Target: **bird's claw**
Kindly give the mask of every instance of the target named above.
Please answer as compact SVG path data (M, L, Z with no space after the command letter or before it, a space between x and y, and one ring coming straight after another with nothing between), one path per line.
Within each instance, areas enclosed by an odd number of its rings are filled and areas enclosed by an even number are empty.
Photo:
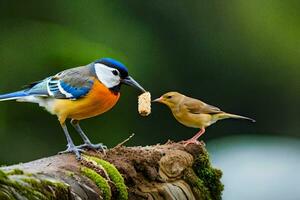
M108 149L107 146L103 145L102 143L96 144L88 143L83 144L76 147L79 149L85 149L98 150L103 151L103 152Z
M84 150L79 148L75 146L70 146L72 147L69 147L64 151L59 152L58 154L73 153L75 154L77 160L81 160L81 153L82 153L86 152Z
M195 144L199 145L200 143L198 140L190 139L189 140L183 141L183 143L185 147L190 144Z

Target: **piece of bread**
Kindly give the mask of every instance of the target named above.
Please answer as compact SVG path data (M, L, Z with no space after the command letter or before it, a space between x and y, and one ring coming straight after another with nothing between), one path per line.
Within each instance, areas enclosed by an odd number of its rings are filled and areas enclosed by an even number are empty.
M150 92L146 92L144 93L140 95L139 94L138 101L138 112L139 112L141 116L148 116L151 112L151 96Z

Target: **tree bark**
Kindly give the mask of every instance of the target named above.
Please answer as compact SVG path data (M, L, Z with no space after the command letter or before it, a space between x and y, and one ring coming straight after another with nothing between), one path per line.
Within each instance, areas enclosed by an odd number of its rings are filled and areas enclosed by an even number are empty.
M221 171L212 167L209 158L208 154L203 143L189 145L185 146L179 143L172 143L170 142L166 144L142 147L129 147L119 146L109 150L104 154L100 152L88 151L84 154L82 161L77 161L74 155L70 154L57 155L26 163L0 168L0 200L13 199L26 199L30 200L41 199L77 200L84 199L124 200L128 199L133 200L141 199L156 200L161 200L165 199L170 200L220 200L223 186L220 180L222 173Z

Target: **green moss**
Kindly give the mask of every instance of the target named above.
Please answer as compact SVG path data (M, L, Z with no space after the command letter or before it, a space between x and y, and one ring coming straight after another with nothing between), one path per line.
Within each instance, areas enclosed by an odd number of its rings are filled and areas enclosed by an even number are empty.
M29 184L35 191L39 191L40 192L44 195L45 195L46 198L48 198L52 196L52 193L46 190L44 186L41 182L40 180L30 177L31 178L25 177L27 178L22 178L21 180Z
M116 187L118 192L117 199L120 200L127 200L128 198L128 194L126 185L122 176L116 168L115 166L108 162L104 160L94 157L88 156L84 156L85 159L94 161L99 165L100 165L104 168L112 182L114 183Z
M24 173L22 170L18 169L14 169L10 171L5 174L9 176L12 175L23 175Z
M24 177L26 178L22 178L21 180L29 184L35 191L39 191L40 192L48 198L46 199L52 199L59 196L61 200L66 199L68 199L69 189L69 185L66 184L62 182L56 181L50 179L44 178L46 179L39 179L32 177Z
M89 168L85 167L81 167L81 173L83 174L92 180L98 187L101 191L102 191L104 200L110 200L112 196L110 187L107 180L105 179L96 172L93 170Z
M203 181L199 178L197 176L193 170L194 169L188 168L187 168L184 173L183 179L190 185L192 189L194 194L195 194L197 199L206 200L212 200L211 197L209 189L205 186Z
M7 174L6 176L5 172L3 172L0 168L0 179L7 179Z
M15 197L10 192L10 188L3 184L3 182L7 181L8 179L7 175L0 169L0 199L6 200L15 199Z
M69 191L70 186L68 184L58 181L51 179L43 179L42 178L41 183L44 187L43 188L49 187L47 188L51 188L55 189L51 191L53 191L52 194L55 197L60 197L60 200L67 199L65 200L69 199L70 189ZM52 197L51 199L53 199Z
M46 196L38 191L37 191L32 188L27 186L28 185L22 184L22 183L15 180L7 179L0 179L0 185L3 185L7 187L9 191L14 191L13 190L17 191L17 193L24 197L28 199L37 200L46 200L47 198ZM9 192L11 193L13 192Z
M224 189L224 185L221 183L222 171L218 169L213 168L211 165L209 158L208 152L204 150L202 154L196 158L194 164L193 163L193 168L197 175L203 182L204 186L208 188L209 189L212 200L221 200L222 198L222 192Z
M45 185L61 189L61 190L65 190L65 191L69 189L69 185L66 184L62 182L54 180L48 179L42 179L41 182L44 186Z
M65 172L67 176L72 177L74 177L75 173L71 171L66 170Z
M10 194L8 190L6 189L8 188L4 188L0 186L0 199L3 200L16 200L16 197L14 195Z
M55 181L55 182L51 181L47 179L40 179L35 177L31 174L27 174L20 170L16 169L8 172L6 174L0 170L0 199L17 199L21 197L25 199L36 200L42 200L55 199L59 195L61 200L68 199L69 190L69 186L63 183ZM15 195L18 194L18 196Z

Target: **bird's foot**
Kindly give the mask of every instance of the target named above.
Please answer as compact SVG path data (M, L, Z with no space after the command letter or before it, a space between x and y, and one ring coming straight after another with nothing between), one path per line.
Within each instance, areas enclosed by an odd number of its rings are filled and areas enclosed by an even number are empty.
M190 144L195 144L199 145L201 143L196 139L188 139L190 140L183 141L183 143L185 147Z
M84 144L77 146L77 148L82 149L86 149L97 150L97 151L99 150L103 152L105 152L106 149L107 151L107 146L103 145L102 143L96 144L88 143L84 143Z
M77 160L81 160L81 153L82 153L86 152L84 150L79 148L75 146L68 146L68 148L64 151L59 152L58 154L73 153L75 154Z

